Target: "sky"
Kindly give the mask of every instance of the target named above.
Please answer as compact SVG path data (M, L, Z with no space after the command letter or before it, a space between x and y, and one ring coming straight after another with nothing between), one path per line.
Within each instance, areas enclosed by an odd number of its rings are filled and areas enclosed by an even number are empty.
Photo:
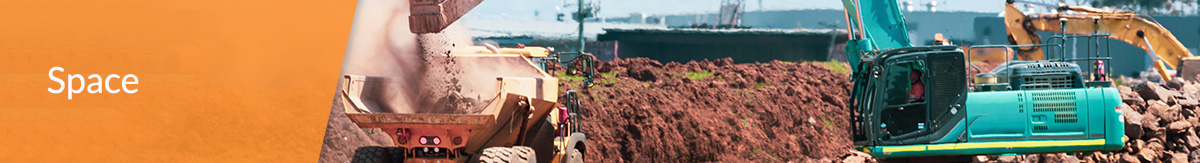
M598 2L600 6L599 17L624 17L634 13L643 13L649 15L684 14L689 13L708 13L715 12L723 0L586 0L592 2ZM555 16L559 11L555 8L563 8L564 0L485 0L466 16L480 18L493 18L531 20L555 20ZM745 0L746 11L768 10L813 9L841 9L841 0ZM1004 0L936 0L938 4L937 11L968 11L1000 13L1003 9ZM913 11L924 11L929 10L922 5L935 0L909 0L916 4ZM573 6L565 7L564 12L571 12L575 10L574 4L578 0L567 0L565 3Z

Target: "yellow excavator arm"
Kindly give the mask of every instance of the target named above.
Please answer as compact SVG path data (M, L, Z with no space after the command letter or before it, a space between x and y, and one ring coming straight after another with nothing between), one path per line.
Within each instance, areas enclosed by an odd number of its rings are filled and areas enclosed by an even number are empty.
M1041 38L1034 31L1043 31L1060 33L1084 35L1093 34L1109 34L1108 38L1122 41L1145 50L1155 58L1154 66L1166 82L1170 80L1165 67L1176 68L1186 59L1193 59L1193 54L1166 29L1154 21L1148 20L1132 12L1123 10L1100 9L1080 6L1069 6L1061 3L1056 7L1063 12L1053 13L1045 13L1027 16L1022 13L1014 5L1012 0L1006 4L1005 17L1005 23L1010 43L1016 45L1041 44ZM1041 47L1035 47L1018 48L1017 53L1018 60L1039 60L1046 59ZM1068 10L1074 13L1063 13ZM1062 28L1065 23L1066 28Z

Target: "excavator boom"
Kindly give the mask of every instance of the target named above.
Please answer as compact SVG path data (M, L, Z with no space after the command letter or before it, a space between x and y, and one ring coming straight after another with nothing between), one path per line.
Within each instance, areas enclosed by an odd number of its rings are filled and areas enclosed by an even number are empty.
M1164 80L1170 80L1170 76L1165 73L1165 67L1178 68L1183 60L1192 58L1193 54L1168 30L1157 23L1134 13L1122 10L1101 9L1079 6L1071 6L1060 4L1056 7L1060 10L1076 11L1072 13L1045 13L1028 16L1024 15L1015 6L1012 0L1006 4L1005 21L1010 43L1017 45L1041 44L1041 38L1034 31L1043 31L1070 34L1086 35L1093 34L1108 34L1108 38L1119 40L1146 50L1155 60L1155 66L1163 77ZM1045 59L1045 55L1039 46L1018 49L1017 57L1022 60L1040 60Z
M842 0L847 23L847 29L851 39L847 43L846 49L847 53L847 59L853 70L857 70L859 62L863 58L872 58L869 53L879 50L893 48L912 47L907 31L906 22L902 13L896 0Z

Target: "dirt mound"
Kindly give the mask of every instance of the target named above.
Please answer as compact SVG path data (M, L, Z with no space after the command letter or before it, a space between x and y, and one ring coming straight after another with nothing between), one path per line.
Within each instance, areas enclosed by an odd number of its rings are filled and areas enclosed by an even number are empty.
M695 61L682 64L673 62L664 64L643 57L602 63L599 67L595 86L585 89L578 89L580 79L560 76L561 88L582 90L581 99L585 108L582 126L589 140L586 162L769 162L837 160L844 156L859 156L851 153L846 108L850 85L847 75L833 72L819 65L774 61L769 63L735 64L729 58L712 61Z

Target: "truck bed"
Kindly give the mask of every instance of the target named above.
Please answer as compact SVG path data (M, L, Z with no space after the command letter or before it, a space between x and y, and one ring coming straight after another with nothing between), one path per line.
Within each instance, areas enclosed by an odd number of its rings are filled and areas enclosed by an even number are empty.
M361 128L448 128L475 129L484 127L495 123L495 117L491 115L481 114L412 114L390 113L347 113L346 115L356 124Z

